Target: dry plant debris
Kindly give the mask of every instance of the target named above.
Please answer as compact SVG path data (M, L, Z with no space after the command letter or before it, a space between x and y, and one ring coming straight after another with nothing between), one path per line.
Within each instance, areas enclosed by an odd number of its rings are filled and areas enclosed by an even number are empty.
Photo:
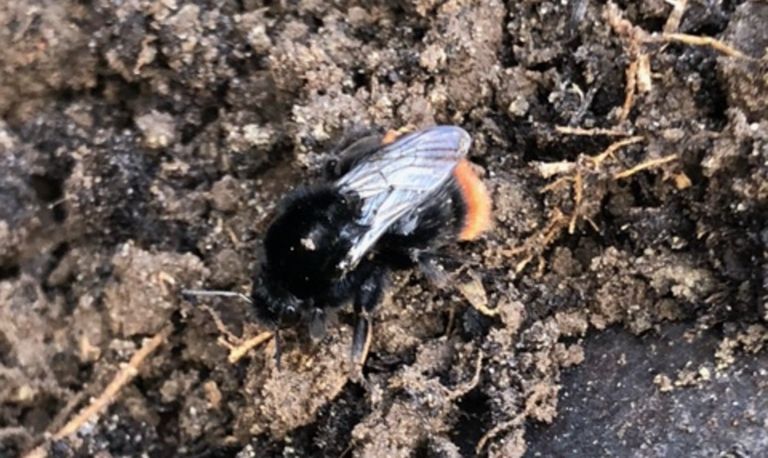
M50 435L50 439L59 440L76 433L83 425L94 420L115 401L121 390L137 376L142 365L147 358L165 342L172 332L172 326L167 326L150 339L146 340L130 359L115 375L99 395L73 417L62 427ZM24 455L28 458L35 458L47 456L44 444Z
M616 162L616 154L620 149L643 142L644 136L634 136L614 142L601 152L594 155L582 155L574 162L564 161L553 163L540 163L535 166L543 178L556 178L541 189L541 194L546 194L569 190L568 206L571 210L569 215L560 207L553 208L544 227L526 239L521 245L503 251L506 256L517 256L521 258L513 270L518 274L536 257L539 262L538 272L541 272L545 264L543 254L547 249L566 229L569 234L573 234L579 221L584 219L595 231L599 232L599 227L594 218L599 208L598 204L604 188L610 180L626 179L642 171L656 168L676 160L678 155L673 154L659 158L649 159L629 168L610 174L604 164L610 159ZM675 179L678 188L685 188L684 178Z

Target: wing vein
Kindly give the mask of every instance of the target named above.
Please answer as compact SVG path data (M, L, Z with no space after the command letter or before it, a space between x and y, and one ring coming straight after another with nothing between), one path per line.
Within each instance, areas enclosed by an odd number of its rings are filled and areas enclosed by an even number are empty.
M402 218L417 210L449 180L456 165L467 154L471 141L469 135L461 128L454 126L437 126L407 135L382 148L358 164L337 182L336 186L343 192L354 194L362 200L360 214L354 225L365 228L353 240L352 246L343 262L344 268L351 269L370 251L381 236Z

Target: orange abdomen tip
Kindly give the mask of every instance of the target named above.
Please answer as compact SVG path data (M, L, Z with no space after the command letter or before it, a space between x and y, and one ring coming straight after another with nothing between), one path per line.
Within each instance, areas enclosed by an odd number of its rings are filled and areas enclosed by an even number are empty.
M472 169L471 164L463 158L454 169L453 174L459 188L461 195L466 207L466 212L462 228L459 234L459 240L472 240L491 228L492 224L492 203L489 192L482 181Z

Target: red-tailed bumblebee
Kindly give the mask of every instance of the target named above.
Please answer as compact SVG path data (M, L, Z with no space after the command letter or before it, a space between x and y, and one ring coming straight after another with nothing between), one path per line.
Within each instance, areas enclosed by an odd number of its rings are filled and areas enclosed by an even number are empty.
M418 265L428 274L435 272L434 257L440 248L457 240L472 240L489 228L491 220L491 202L485 187L465 158L471 145L471 138L465 130L455 126L436 126L397 137L393 134L365 136L348 146L329 164L327 180L314 186L297 189L284 199L264 238L265 258L254 280L250 299L260 319L277 329L302 324L307 325L310 336L318 340L325 332L327 311L352 301L356 317L352 354L355 361L364 359L369 344L371 312L379 302L390 271Z

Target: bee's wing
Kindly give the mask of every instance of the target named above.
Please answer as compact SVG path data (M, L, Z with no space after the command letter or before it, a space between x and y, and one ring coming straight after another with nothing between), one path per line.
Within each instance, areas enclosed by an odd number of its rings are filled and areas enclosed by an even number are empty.
M352 247L340 267L347 269L353 268L390 227L409 212L418 208L449 179L456 165L467 153L471 144L471 139L467 132L457 126L435 126L403 137L374 153L359 163L336 183L341 192L354 192L362 201L361 216L356 222L363 230L352 238Z

